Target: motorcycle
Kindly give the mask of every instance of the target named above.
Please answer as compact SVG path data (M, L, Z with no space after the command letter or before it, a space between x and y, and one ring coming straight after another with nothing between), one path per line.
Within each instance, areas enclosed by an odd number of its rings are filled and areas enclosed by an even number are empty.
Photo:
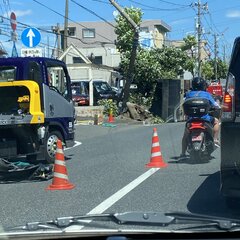
M212 153L216 148L214 143L213 132L213 126L211 123L204 120L201 117L207 114L210 114L214 112L210 105L208 100L203 98L192 98L185 101L183 105L184 112L189 118L186 124L186 126L189 132L187 152L189 153L191 159L196 162L202 162L203 160L210 159Z

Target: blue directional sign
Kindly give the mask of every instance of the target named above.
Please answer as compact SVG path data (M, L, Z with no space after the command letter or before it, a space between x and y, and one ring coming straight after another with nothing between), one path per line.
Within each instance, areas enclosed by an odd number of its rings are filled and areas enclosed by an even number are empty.
M27 47L31 48L36 46L40 43L41 37L41 35L38 29L34 28L27 28L22 32L21 39L23 44Z

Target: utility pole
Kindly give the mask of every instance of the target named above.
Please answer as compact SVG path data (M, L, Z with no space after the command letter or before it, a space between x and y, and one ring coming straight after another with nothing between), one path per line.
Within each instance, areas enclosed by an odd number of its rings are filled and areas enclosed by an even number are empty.
M215 34L214 35L214 67L215 79L216 81L218 76L217 75L217 61L218 49L217 36L219 35Z
M198 39L198 77L201 77L201 36L202 32L201 19L201 5L200 0L198 0L198 6L197 21L197 29L198 35L197 33Z
M68 30L68 0L66 0L65 3L65 13L64 28L64 39L63 50L64 52L67 48L67 44ZM64 62L66 62L66 57L64 57Z
M215 78L217 81L218 74L217 63L219 50L218 52L218 37L220 37L224 35L224 32L229 28L225 29L222 33L218 34L214 34L214 64ZM225 60L225 47L224 45L223 61L225 62L226 58Z
M60 25L61 24L57 23L57 56L59 59L61 46L60 29Z
M60 54L61 45L60 32L60 26L58 22L57 25L58 26L54 26L53 25L52 30L56 35L57 43L57 48L55 56L58 58L59 58Z
M226 62L226 45L224 43L223 48L223 61Z
M109 0L110 2L120 13L130 24L134 31L134 37L133 41L132 46L130 61L128 70L127 75L126 83L122 92L121 91L120 100L122 97L123 94L122 110L124 110L126 108L126 104L129 98L130 92L130 88L133 78L133 72L136 56L138 43L139 37L139 27L130 17L114 0Z
M202 10L208 11L208 7L207 3L203 4L202 5L200 0L198 0L198 2L191 5L193 6L197 6L197 21L196 25L197 37L197 69L197 73L198 77L201 77L201 56L202 40L201 42L202 34L202 27L201 20Z

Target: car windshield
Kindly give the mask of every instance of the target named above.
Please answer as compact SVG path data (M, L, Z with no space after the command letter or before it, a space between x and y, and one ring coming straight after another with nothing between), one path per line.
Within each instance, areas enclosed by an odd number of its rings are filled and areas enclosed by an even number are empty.
M73 83L71 86L73 96L74 95L87 95L89 91L88 88L87 84L83 83L85 82L80 82L78 83Z
M98 92L107 91L111 91L112 90L109 84L105 82L94 82L94 85L96 89Z
M10 239L72 238L123 237L135 238L139 234L144 238L153 233L150 237L180 239L179 233L198 233L223 232L227 234L236 231L240 237L240 42L239 32L240 1L144 0L2 0L0 4L1 8L0 35L0 210L0 239L5 235Z
M14 66L1 66L0 69L0 80L1 82L12 81L16 79L16 74L15 76L16 70L17 68Z
M80 94L80 90L79 87L72 87L72 94L75 95L79 95Z

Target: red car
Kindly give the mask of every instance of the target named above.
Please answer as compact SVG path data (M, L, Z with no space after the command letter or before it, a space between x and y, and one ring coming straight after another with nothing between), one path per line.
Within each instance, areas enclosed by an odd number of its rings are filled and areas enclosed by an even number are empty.
M118 98L118 93L112 89L112 88L106 81L100 80L93 80L93 87L94 105L97 105L98 100L105 99L110 99L117 100ZM78 81L72 82L72 94L73 100L78 106L82 106L89 105L89 81L87 80L80 80Z
M81 91L81 88L78 86L74 86L73 84L72 89L72 98L76 105L79 106L88 106L89 104L89 97L88 92L84 91Z

